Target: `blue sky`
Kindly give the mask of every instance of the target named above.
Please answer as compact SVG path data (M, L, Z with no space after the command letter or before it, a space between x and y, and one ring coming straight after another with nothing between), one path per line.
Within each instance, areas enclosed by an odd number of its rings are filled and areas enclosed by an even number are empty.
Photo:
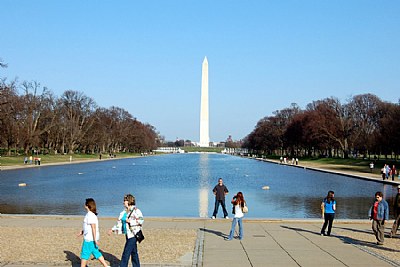
M140 121L150 123L168 140L182 139L199 140L201 65L206 55L209 63L210 140L223 141L230 135L236 140L243 138L253 130L258 120L296 102L302 109L310 102L333 96L344 102L356 94L373 93L383 100L397 103L400 97L400 1L204 1L93 1L0 0L0 56L9 68L0 69L0 77L22 81L38 81L59 96L66 90L82 91L102 107L118 106L127 110Z

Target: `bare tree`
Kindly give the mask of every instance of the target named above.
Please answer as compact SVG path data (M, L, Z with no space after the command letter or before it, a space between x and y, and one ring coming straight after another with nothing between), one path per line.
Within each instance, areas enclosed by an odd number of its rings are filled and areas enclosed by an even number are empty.
M376 149L386 157L393 154L397 157L400 153L400 136L399 134L400 130L400 126L397 122L400 115L400 104L395 104L383 102L380 106L379 130L377 134L377 138L375 142Z
M342 157L347 158L349 154L349 139L356 127L354 124L351 112L348 105L342 105L337 98L331 97L321 101L317 101L307 107L313 107L317 112L319 119L315 126L319 130L337 143L343 153Z
M277 111L274 112L275 117L274 121L274 125L276 133L276 137L279 141L281 150L281 154L286 154L286 150L287 146L285 138L285 134L287 127L291 122L294 116L300 112L300 108L299 107L296 103L292 103L290 108L287 108Z
M73 154L80 143L91 128L94 122L94 118L95 117L91 116L94 112L96 108L96 104L92 98L88 97L81 92L69 90L64 92L59 101L60 111L61 120L58 122L62 124L61 131L61 137L64 138L62 146L66 145L68 149L68 153Z
M20 98L23 105L23 110L21 119L24 122L21 129L21 141L26 155L28 151L34 147L39 148L40 146L40 136L44 133L49 131L54 125L55 117L56 113L52 111L54 102L51 92L45 87L41 87L39 82L25 82L22 83L22 87L24 94Z
M263 154L272 154L273 151L281 148L280 133L281 135L279 128L275 126L278 124L278 120L275 117L271 116L270 117L266 117L260 120L257 124L255 128L245 139L245 147L246 147L254 152L257 152Z
M348 105L349 111L352 115L353 123L355 127L351 138L352 146L357 150L359 150L363 153L370 155L370 150L373 149L374 138L379 126L379 109L383 102L376 96L371 94L355 95L350 101Z
M4 79L0 81L0 144L3 148L5 146L7 150L7 154L10 155L12 147L18 143L18 135L19 131L18 120L20 112L20 107L16 87L14 82L7 84Z

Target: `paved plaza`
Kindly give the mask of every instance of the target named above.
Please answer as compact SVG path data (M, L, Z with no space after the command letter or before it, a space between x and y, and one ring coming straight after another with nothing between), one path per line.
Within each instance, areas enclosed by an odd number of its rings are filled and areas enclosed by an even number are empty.
M197 231L197 239L192 253L181 259L179 263L171 263L147 264L143 261L141 266L227 266L231 267L262 266L377 266L400 266L399 262L376 253L377 250L389 250L386 246L378 246L372 241L368 242L336 234L342 229L364 233L372 236L370 222L366 220L357 220L335 221L332 236L327 237L319 235L322 220L244 220L245 237L241 241L237 239L230 241L224 239L230 230L231 220L219 219L156 218L147 218L144 230L149 229L193 229ZM54 227L55 220L49 220L41 217L18 219L14 216L7 217L2 215L0 219L0 227L15 226L25 227L29 226ZM75 227L82 219L77 217L77 219L57 220L57 227ZM13 267L22 266L26 267L31 265L9 262L0 265ZM111 227L113 220L101 220L102 227ZM37 266L50 266L42 264L30 264ZM99 266L98 262L94 262L91 266ZM65 266L77 265L66 262ZM1 250L8 249L2 246ZM395 253L400 251L390 250Z

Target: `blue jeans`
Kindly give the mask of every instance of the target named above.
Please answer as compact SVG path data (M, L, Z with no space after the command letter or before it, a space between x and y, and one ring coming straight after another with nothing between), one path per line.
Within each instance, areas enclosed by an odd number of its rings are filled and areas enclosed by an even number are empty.
M236 224L240 225L239 226L239 239L242 240L243 236L243 229L242 218L233 218L232 223L232 225L229 237L227 238L232 241L235 230Z
M138 257L137 245L137 241L135 237L129 238L129 240L126 236L126 241L123 253L121 258L120 267L126 267L128 266L129 258L131 255L132 265L134 267L140 267L139 256Z
M227 212L225 204L225 200L217 200L216 198L215 203L215 205L213 215L213 216L217 217L216 216L218 212L219 204L221 204L223 210L224 216L225 217L229 216L228 215L228 212Z

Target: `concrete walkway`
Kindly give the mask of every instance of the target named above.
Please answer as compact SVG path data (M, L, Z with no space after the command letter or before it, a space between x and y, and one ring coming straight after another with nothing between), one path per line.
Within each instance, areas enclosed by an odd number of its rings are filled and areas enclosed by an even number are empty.
M348 240L339 236L324 237L319 235L321 223L310 223L298 221L300 222L246 222L245 227L245 236L243 240L224 241L222 237L227 233L227 227L224 223L217 224L210 222L205 222L204 237L204 244L202 262L199 266L306 266L399 266L398 264L373 254L369 253L367 249L353 244ZM359 228L363 231L370 228L370 224L358 224L350 225L346 224L346 227ZM336 223L335 226L341 225Z
M159 266L189 266L193 267L198 266L216 267L221 266L237 267L256 266L368 266L400 266L400 263L387 259L373 252L370 247L386 250L385 246L378 246L373 243L344 237L339 235L335 235L335 229L344 228L362 232L370 231L370 221L335 221L332 236L328 237L319 235L322 220L290 220L284 221L244 220L244 237L242 241L235 239L231 241L225 241L224 237L230 232L231 220L219 219L214 220L208 219L162 218L146 218L145 229L193 229L197 230L198 235L193 254L178 264L141 264L146 267ZM36 226L53 227L54 220L49 220L44 217L40 218L19 220L0 215L0 227L15 226L25 227L32 224ZM59 220L56 226L75 227L77 220ZM13 263L0 263L0 266L18 267L22 266L27 267L31 265L20 265ZM112 222L104 221L101 226L108 227ZM1 251L8 248L1 247L0 253L1 260ZM41 264L36 266L50 266Z

